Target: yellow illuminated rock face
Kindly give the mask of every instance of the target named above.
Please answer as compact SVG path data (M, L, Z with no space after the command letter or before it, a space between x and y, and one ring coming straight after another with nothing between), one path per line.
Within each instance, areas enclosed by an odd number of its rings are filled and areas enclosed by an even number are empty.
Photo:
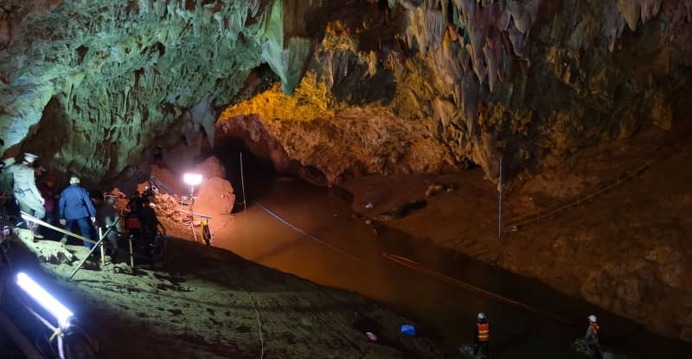
M329 107L333 100L331 95L327 90L324 84L316 81L314 75L308 74L303 80L300 85L292 95L285 94L278 83L274 85L268 90L255 96L248 100L226 108L219 117L219 121L231 121L235 116L256 115L261 118L291 121L309 121L332 118L335 110Z

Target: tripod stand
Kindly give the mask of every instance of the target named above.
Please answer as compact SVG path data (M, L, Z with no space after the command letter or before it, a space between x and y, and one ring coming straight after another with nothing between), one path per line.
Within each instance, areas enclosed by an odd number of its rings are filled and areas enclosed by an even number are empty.
M194 204L195 200L194 193L194 186L190 184L190 196L189 194L190 202L190 227L193 234L194 241L197 242L198 240L196 234L196 232L194 226Z

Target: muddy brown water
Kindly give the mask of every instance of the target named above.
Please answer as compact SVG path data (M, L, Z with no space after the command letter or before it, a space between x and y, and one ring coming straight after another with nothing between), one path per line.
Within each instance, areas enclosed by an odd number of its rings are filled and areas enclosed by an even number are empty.
M600 309L580 300L562 295L536 280L521 277L454 252L439 248L380 223L370 225L352 217L347 195L337 190L314 187L297 180L277 179L248 204L247 210L236 214L228 228L211 228L215 235L214 245L234 252L251 261L301 277L322 285L357 292L405 315L428 330L432 330L442 337L444 345L455 348L470 344L475 316L479 311L486 312L492 327L492 356L496 358L578 358L583 356L574 352L570 345L574 339L585 334L588 314L595 313L599 316L602 327L602 343L614 352L634 358L676 358L692 357L692 344L655 335L638 324Z

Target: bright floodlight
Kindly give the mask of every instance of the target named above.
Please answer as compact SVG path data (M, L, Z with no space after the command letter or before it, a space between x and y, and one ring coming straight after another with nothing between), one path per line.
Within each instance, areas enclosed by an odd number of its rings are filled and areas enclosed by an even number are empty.
M69 324L69 320L75 315L61 303L29 277L29 276L22 272L17 274L17 285L23 290L46 310L50 313L57 319L59 327L66 328Z
M183 177L183 181L187 184L191 186L196 186L202 183L203 178L202 175L198 174L190 173L185 173Z

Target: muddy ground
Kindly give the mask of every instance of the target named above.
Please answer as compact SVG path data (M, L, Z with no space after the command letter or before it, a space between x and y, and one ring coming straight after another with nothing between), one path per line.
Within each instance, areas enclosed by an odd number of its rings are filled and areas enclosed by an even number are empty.
M689 131L665 132L652 128L629 139L596 148L587 149L559 159L536 175L527 174L504 188L501 203L497 185L484 178L480 170L444 175L369 177L349 180L344 187L354 194L353 210L439 246L455 250L523 275L540 279L559 291L586 300L612 312L634 319L660 335L692 341L692 243L689 239L692 228L692 143Z

